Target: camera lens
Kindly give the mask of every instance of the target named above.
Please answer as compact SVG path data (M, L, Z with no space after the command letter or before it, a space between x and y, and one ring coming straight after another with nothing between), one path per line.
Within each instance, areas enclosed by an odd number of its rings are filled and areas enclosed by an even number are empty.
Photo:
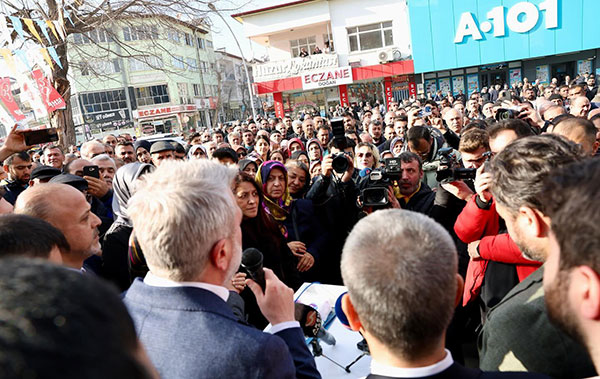
M338 154L333 158L332 163L332 167L334 171L341 174L342 173L346 172L349 166L348 160L344 154Z

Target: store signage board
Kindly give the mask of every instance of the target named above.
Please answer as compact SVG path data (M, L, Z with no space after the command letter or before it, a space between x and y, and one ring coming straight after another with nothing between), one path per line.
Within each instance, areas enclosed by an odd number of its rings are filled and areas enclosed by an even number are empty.
M255 82L261 82L299 76L305 73L321 69L338 67L339 63L337 54L317 54L304 57L300 57L282 61L267 62L262 64L257 64L252 67L252 73Z
M352 73L352 68L348 66L332 69L317 71L305 74L301 76L303 90L315 89L345 84L349 84L353 82Z
M155 108L145 109L141 109L134 111L134 118L151 118L154 116L158 116L168 114L178 113L185 112L192 112L196 111L196 105L177 105L175 106L168 106Z
M512 61L600 48L600 35L597 31L597 23L593 17L580 17L592 3L588 0L448 0L440 1L412 0L408 2L410 19L415 72L429 72Z

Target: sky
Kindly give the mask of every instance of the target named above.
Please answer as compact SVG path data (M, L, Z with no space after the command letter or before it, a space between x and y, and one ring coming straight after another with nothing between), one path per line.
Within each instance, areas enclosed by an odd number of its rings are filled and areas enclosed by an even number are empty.
M223 11L221 13L236 35L244 53L244 57L249 60L254 57L259 58L266 55L266 49L262 46L250 42L243 34L243 25L229 15L241 12L285 3L292 0L231 0L228 2L215 2L216 9L223 8L239 8L234 11L229 12ZM216 15L209 15L213 24L213 37L215 49L225 47L227 52L239 56L240 52L230 31L220 18Z

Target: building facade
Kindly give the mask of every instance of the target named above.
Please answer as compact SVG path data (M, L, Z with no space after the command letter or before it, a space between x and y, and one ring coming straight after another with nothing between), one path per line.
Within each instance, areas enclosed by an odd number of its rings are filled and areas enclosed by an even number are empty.
M347 105L367 101L383 103L416 95L416 86L414 76L407 5L405 1L372 0L368 2L357 0L302 0L236 14L231 16L243 24L245 36L268 49L269 61L252 67L257 95L272 95L276 115L281 117L285 114L295 115L304 111L315 111L323 114L337 104Z
M133 132L137 135L166 132L178 132L211 125L211 113L217 94L216 59L213 48L211 30L203 23L194 25L169 17L119 20L88 32L69 36L68 56L71 65L70 76L73 94L71 103L78 134L85 137L100 136L118 130Z
M532 83L537 80L542 84L547 84L555 77L561 84L568 75L572 80L579 74L600 74L597 61L600 45L600 35L596 29L596 22L590 12L596 4L585 0L449 0L440 1L408 0L415 72L421 74L417 76L420 91L431 95L440 89L443 93L471 93L496 84L511 86L526 79Z

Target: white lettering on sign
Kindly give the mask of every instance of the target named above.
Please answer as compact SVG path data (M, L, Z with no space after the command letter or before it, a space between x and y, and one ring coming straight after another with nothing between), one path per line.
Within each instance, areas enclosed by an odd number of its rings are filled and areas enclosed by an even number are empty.
M332 69L306 74L301 76L303 89L311 89L320 88L352 83L352 68L349 66Z
M545 0L539 4L539 9L535 4L528 2L520 2L515 4L507 12L504 6L493 7L486 15L488 21L483 21L479 25L475 16L470 12L462 12L456 33L454 43L458 44L463 42L465 37L471 36L474 40L483 40L482 32L487 33L493 31L493 37L504 37L506 34L506 26L510 30L517 33L526 33L532 30L536 25L540 17L540 11L545 11L545 29L552 29L558 27L558 0Z

